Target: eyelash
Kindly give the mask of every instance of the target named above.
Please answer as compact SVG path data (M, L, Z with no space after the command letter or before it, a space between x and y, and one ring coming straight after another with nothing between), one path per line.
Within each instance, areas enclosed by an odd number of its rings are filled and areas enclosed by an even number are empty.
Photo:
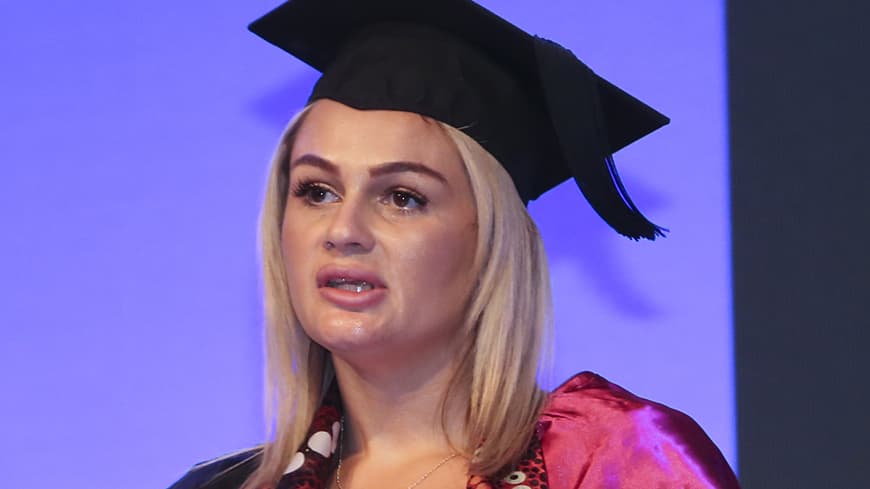
M394 205L400 212L407 213L418 212L424 210L428 203L428 199L416 192L405 188L392 188L382 197L381 201L385 203ZM306 205L313 206L321 205L321 202L312 201L310 198L311 192L317 190L330 193L334 193L330 188L320 183L313 180L301 180L292 187L292 194L298 198L304 199ZM403 207L396 205L394 199L400 195L416 201L417 206L413 208Z
M417 205L416 207L412 208L396 206L400 211L408 213L415 212L424 211L428 203L427 199L418 193L408 189L398 188L394 188L389 191L386 197L387 199L391 200L392 204L396 205L395 198L400 195L407 197L416 201Z
M292 194L298 198L304 198L306 204L312 205L312 204L316 205L318 202L313 202L307 197L310 197L310 192L314 190L321 190L325 192L333 193L329 188L312 180L301 180L295 184L292 189Z

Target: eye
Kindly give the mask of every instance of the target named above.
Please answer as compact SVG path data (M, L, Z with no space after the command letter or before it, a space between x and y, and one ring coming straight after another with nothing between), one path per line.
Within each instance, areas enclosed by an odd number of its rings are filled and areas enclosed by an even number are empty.
M318 204L329 203L337 201L338 197L333 191L323 184L306 181L301 181L293 189L293 195L304 200L310 204Z
M410 210L421 209L425 207L427 203L426 199L418 194L405 190L394 190L389 193L389 203L402 210Z

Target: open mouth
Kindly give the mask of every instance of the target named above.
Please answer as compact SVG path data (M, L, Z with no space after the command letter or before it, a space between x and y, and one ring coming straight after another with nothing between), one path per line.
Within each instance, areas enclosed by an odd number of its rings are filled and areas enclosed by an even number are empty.
M346 310L359 312L373 308L384 302L387 296L387 286L381 278L375 271L365 269L361 267L337 266L325 266L318 271L316 275L317 286L321 296L334 305Z
M361 294L365 292L377 289L384 289L385 285L379 276L374 272L356 267L352 268L348 267L327 266L318 271L316 279L319 288L332 289Z

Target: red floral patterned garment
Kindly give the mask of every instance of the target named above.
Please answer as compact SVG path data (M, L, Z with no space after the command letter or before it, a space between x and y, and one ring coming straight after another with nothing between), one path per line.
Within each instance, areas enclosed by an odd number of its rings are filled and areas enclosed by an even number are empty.
M585 372L570 379L551 394L537 427L536 436L522 460L506 477L494 481L472 476L466 489L532 489L671 488L738 488L739 484L729 466L713 443L693 420L684 414L661 405L638 397L594 374ZM317 413L306 444L297 452L276 489L324 489L334 470L334 455L339 434L341 413L337 396L333 392L325 401Z
M661 405L638 397L595 374L584 372L570 379L551 394L539 420L535 436L522 460L503 479L489 480L476 476L469 479L466 489L629 489L669 488L692 489L740 489L737 479L717 448L696 423L684 414ZM341 418L340 400L334 388L318 410L304 443L291 459L276 489L325 489L334 473ZM222 457L196 466L170 489L237 489L256 466L260 450L254 449Z

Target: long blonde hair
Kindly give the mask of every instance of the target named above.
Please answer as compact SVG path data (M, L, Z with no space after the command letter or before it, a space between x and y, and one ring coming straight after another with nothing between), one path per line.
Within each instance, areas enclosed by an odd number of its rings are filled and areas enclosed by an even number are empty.
M443 402L458 400L466 404L466 437L457 448L470 459L470 474L493 477L516 463L528 446L546 396L536 383L542 351L550 336L550 290L545 253L538 231L526 210L509 175L490 153L461 131L442 123L438 123L456 146L468 174L477 209L478 238L474 263L479 277L469 302L467 319L462 331L466 338L460 360ZM289 158L294 138L305 118L307 107L290 122L272 159L260 224L264 281L266 370L265 406L270 441L265 445L261 464L244 485L244 489L257 489L273 486L304 438L325 390L334 375L328 351L311 340L302 329L290 303L286 270L282 253L281 230L287 196Z

